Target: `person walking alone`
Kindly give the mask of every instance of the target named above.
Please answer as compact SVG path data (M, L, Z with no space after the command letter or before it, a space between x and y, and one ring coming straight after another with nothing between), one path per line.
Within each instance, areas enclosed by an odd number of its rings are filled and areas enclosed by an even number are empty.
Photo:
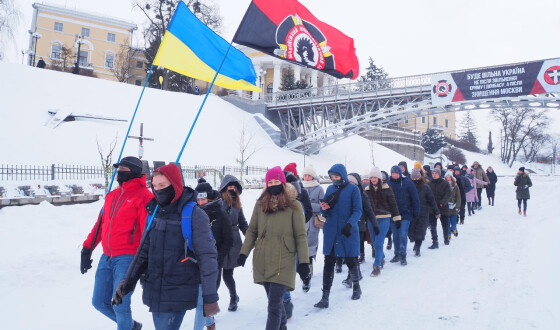
M518 214L521 215L522 209L522 203L523 205L523 215L526 216L527 214L527 202L530 197L530 193L529 188L532 187L532 182L529 176L525 171L525 167L520 167L518 172L514 180L514 184L517 188L516 189L516 196L518 203Z
M489 184L486 188L486 193L488 200L489 205L494 206L494 202L496 185L498 179L496 174L492 167L488 167L486 173L487 176L489 180Z

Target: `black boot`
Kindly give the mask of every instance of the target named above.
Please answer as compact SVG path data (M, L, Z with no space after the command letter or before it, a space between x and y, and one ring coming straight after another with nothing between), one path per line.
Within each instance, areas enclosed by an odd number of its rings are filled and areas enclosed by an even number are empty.
M422 242L421 240L417 240L415 243L415 248L414 253L415 251L415 257L420 257L420 251Z
M420 252L420 248L419 246L415 252L415 257L420 257L421 256Z
M427 248L430 249L438 249L439 247L439 245L437 241L436 241L429 247Z
M141 330L142 328L142 323L138 322L134 320L133 321L133 325L132 330Z
M320 301L314 305L314 307L319 308L328 308L329 306L329 298L330 290L326 290L325 289L321 290L323 291L322 297Z
M492 201L491 205L494 206L494 198L496 197L492 197Z
M492 205L490 196L488 199L488 205L491 206Z
M352 300L356 300L360 299L362 292L360 287L359 282L354 282L353 285L353 293L351 298Z
M363 253L361 253L358 259L359 264L360 263L364 263L365 261L365 254Z
M389 236L387 246L387 250L391 250L392 246L392 242L393 243L391 236L390 238Z
M395 255L390 261L391 263L395 263L400 261L400 255Z
M342 281L342 283L345 287L350 288L352 287L352 282L350 277L350 273L349 271L346 279Z
M341 273L342 271L343 258L341 257L337 257L336 259L335 272L337 273Z
M230 302L228 307L228 311L236 311L238 308L239 296L236 294L232 295L230 295Z
M401 265L405 266L407 265L406 256L407 255L402 255L401 258Z

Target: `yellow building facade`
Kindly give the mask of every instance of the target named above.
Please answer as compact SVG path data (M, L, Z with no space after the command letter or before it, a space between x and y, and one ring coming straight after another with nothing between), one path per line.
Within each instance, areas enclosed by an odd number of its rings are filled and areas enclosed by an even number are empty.
M133 35L137 28L136 23L120 19L72 9L39 3L33 3L34 11L32 21L29 44L29 65L37 66L38 61L42 58L47 68L70 71L74 68L77 61L82 74L92 73L98 78L140 85L144 83L146 76L146 60L142 51L132 50L131 43ZM126 59L127 71L118 78L116 72L122 71L123 59Z
M416 117L411 115L407 120L399 122L398 125L400 128L404 128L413 131L415 130L421 133L427 132L426 131L431 128L434 129L441 130L444 135L452 139L457 139L456 132L456 121L454 112L449 112L447 113L428 115L420 117Z

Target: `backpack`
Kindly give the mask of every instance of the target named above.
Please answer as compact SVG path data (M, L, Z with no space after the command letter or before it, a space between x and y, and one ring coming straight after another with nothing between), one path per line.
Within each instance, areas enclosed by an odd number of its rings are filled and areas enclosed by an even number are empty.
M189 260L193 261L195 264L198 261L192 257L187 257L187 253L189 250L194 253L194 250L192 244L192 215L195 207L197 203L193 201L188 201L183 208L181 216L181 224L183 236L185 240L185 246L184 244L185 252L185 259L182 260L182 262ZM214 238L212 231L210 229L210 234L213 240Z
M474 188L471 182L472 181L465 177L465 179L463 181L463 185L465 193L469 192L470 191Z

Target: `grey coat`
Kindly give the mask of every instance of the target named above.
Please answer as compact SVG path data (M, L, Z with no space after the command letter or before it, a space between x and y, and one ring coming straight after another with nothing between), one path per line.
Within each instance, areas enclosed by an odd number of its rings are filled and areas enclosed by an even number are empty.
M224 202L225 210L228 214L230 222L232 227L233 241L233 245L228 254L224 257L223 268L226 269L232 269L238 266L237 263L237 259L240 253L241 247L243 243L241 238L240 231L245 235L248 225L242 209L237 208L233 207L228 207Z
M313 218L306 223L307 237L310 257L315 257L317 253L318 248L320 228L315 227ZM314 187L304 188L307 192L309 196L314 215L316 214L320 214L321 208L319 200L324 198L324 189L319 185Z

